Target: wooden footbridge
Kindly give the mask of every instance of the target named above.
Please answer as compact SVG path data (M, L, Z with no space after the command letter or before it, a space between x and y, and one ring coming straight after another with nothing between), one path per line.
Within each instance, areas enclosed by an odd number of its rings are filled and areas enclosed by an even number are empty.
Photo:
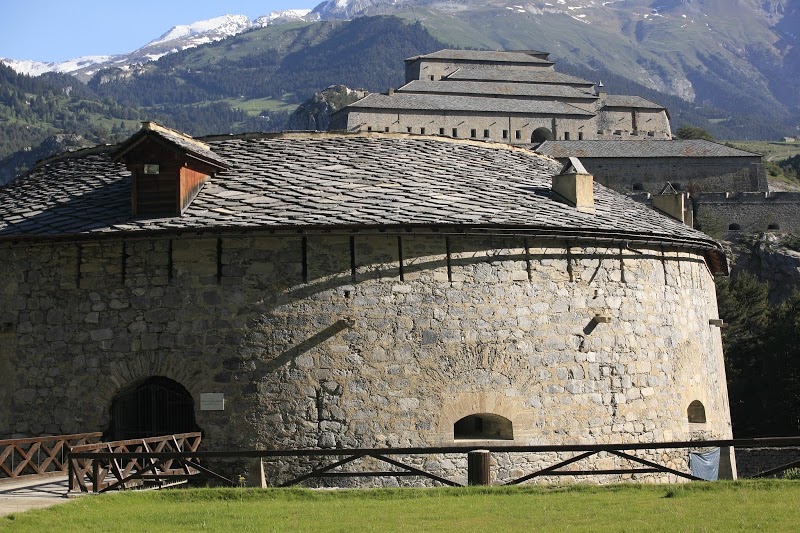
M215 473L204 465L229 460L292 458L313 459L316 464L326 463L284 482L280 486L297 485L309 479L336 477L384 477L421 476L444 485L459 486L463 484L410 465L403 457L434 455L468 455L468 484L489 484L490 453L547 453L569 458L556 461L551 465L507 482L506 484L519 484L538 477L665 473L689 480L699 480L693 475L641 457L641 451L706 448L714 447L753 448L800 448L800 437L615 444L525 446L487 446L483 443L449 447L211 451L200 450L202 436L200 431L148 438L103 442L101 432L22 439L0 440L0 501L5 487L14 482L17 492L38 486L51 493L55 490L63 496L131 489L140 490L168 488L195 479L220 485L235 486L240 483ZM600 453L605 453L627 460L629 467L611 469L580 469L578 462ZM786 469L800 466L800 461L794 460L754 477L764 477L778 474ZM374 464L383 464L385 469L375 470ZM63 492L53 488L60 485Z

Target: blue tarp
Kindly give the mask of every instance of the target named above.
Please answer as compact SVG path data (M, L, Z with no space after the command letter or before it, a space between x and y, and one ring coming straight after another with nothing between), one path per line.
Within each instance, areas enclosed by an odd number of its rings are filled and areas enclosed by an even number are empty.
M705 452L690 452L689 464L692 475L702 479L710 481L718 479L720 458L720 448L714 448L713 450Z

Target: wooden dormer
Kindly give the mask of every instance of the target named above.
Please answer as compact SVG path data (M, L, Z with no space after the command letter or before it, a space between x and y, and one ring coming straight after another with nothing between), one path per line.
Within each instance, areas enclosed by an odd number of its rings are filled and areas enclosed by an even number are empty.
M113 155L113 160L123 162L132 174L131 199L133 216L153 218L180 216L192 202L205 183L216 173L227 168L228 164L213 152L209 146L187 135L152 122L144 122L142 129L122 144Z

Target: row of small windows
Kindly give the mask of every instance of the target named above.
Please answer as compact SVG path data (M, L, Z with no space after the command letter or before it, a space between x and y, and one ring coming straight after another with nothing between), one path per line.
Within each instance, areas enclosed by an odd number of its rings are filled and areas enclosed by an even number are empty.
M540 143L546 140L554 140L554 137L550 131L545 128L539 128L532 133L531 140L532 143ZM460 133L458 128L450 128L449 133L447 128L440 127L438 130L438 135L450 135L451 137L458 138ZM479 129L471 128L468 138L479 138ZM482 139L491 139L491 133L490 129L482 129ZM523 136L522 130L514 130L514 140L522 140ZM418 127L417 133L424 135L428 133L427 127ZM509 139L509 130L502 129L502 139ZM571 132L564 132L564 140L571 140ZM415 128L411 126L406 126L407 133L415 133ZM578 132L578 140L583 140L584 136L583 132ZM372 126L368 126L366 131L371 132L375 131ZM390 127L384 127L383 131L387 133L390 131Z
M477 413L462 418L454 423L454 440L513 440L513 425L510 420L500 415L489 413ZM689 423L707 423L704 405L699 400L693 400L687 408L687 419Z

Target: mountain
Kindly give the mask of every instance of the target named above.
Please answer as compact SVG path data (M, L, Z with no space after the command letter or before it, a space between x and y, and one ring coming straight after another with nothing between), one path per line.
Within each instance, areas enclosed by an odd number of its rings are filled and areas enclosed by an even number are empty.
M615 1L573 0L512 2L497 0L327 0L313 10L324 20L377 15L393 15L422 23L434 36L451 45L472 48L499 49L536 49L549 51L558 64L566 61L584 69L617 75L659 92L675 95L698 106L719 109L704 125L719 137L745 138L752 135L751 124L761 121L760 132L769 130L771 138L794 132L800 121L800 42L800 0L619 0Z

